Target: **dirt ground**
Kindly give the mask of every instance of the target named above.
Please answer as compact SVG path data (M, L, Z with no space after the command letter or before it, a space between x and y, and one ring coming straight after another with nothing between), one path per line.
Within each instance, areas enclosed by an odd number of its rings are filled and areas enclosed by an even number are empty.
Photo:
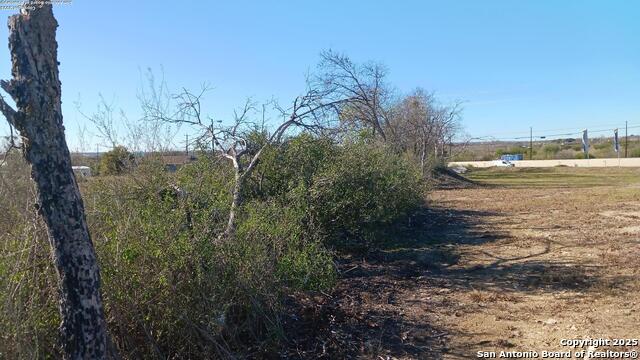
M297 300L298 309L291 321L296 330L290 341L291 347L280 356L296 358L433 359L476 359L481 351L537 351L541 359L543 351L589 350L587 346L575 348L560 345L561 339L639 339L640 334L640 177L628 170L625 183L604 181L592 186L573 186L571 173L576 170L563 170L567 176L564 182L557 179L549 186L527 186L527 173L513 177L512 183L460 189L437 190L431 193L428 207L414 219L413 235L399 234L402 239L367 257L346 257L340 263L341 279L336 290L332 293ZM597 350L639 350L639 346L601 346ZM490 182L491 176L483 176L485 184ZM597 173L582 173L583 178Z

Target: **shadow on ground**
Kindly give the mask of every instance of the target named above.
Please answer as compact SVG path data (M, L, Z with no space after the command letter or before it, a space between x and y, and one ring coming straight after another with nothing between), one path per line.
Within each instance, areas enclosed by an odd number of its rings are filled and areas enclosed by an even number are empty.
M452 330L440 328L430 323L428 316L412 314L411 306L424 307L426 303L406 298L407 294L447 290L445 300L454 299L456 292L481 290L492 290L515 295L527 293L566 290L579 290L585 293L603 286L614 290L622 287L626 280L602 278L596 269L569 262L549 262L542 257L550 251L551 243L543 251L517 258L495 258L491 262L478 266L466 266L460 263L460 248L479 245L508 238L509 234L485 225L489 216L492 224L503 222L505 214L489 212L432 207L421 211L412 220L411 225L400 231L380 249L363 256L344 256L339 259L340 281L333 293L314 296L300 296L290 299L291 312L285 322L285 330L288 335L288 347L279 354L283 358L323 359L344 358L380 358L441 359L446 352L461 354L465 349L449 349L446 341ZM457 308L455 302L451 300L451 306L444 306L458 316L477 310L473 308Z

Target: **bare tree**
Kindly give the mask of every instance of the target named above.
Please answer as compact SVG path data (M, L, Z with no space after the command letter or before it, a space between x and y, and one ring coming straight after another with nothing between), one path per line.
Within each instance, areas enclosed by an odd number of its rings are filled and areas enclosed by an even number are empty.
M412 153L418 160L424 175L428 168L428 164L442 160L445 152L445 145L450 142L459 130L460 110L460 102L449 106L439 105L433 93L428 93L421 89L416 89L414 92L398 101L393 108L392 126L395 130L394 137L392 141L395 146L406 152Z
M325 128L328 112L335 113L338 107L348 100L335 97L327 90L309 88L306 94L296 97L291 106L286 108L279 106L276 102L271 103L283 121L269 135L267 132L263 143L257 144L250 141L249 137L252 131L258 128L258 122L251 119L257 113L255 104L249 99L239 111L234 111L234 117L230 126L203 115L201 101L208 88L204 85L198 93L191 92L185 89L171 98L176 102L176 108L168 113L166 103L156 98L147 98L142 102L146 120L159 121L190 126L200 133L194 141L205 144L211 143L212 151L218 156L228 159L236 172L227 224L223 232L218 236L218 241L231 237L235 232L237 212L243 201L242 190L244 183L256 166L263 152L268 146L280 144L287 130L292 127L315 131L319 131ZM262 107L262 126L264 126L264 117L265 107Z
M317 85L325 91L340 99L349 99L341 107L340 117L341 121L365 127L369 127L385 141L388 137L388 132L393 132L390 122L390 115L389 111L392 97L392 92L385 80L387 71L383 65L376 63L355 64L346 56L329 50L321 52L321 58L318 75L314 79Z
M75 104L78 113L87 120L94 124L95 129L98 131L98 137L104 140L109 147L114 148L120 144L119 134L116 127L117 123L116 117L114 114L115 110L114 101L107 102L103 95L99 93L100 102L98 103L96 111L92 114L85 114L81 109L81 104L78 99Z
M88 144L86 136L87 131L86 126L86 125L82 124L84 125L78 125L77 133L78 141L77 150L75 151L82 153L86 152L88 148Z
M436 157L438 156L438 148L440 158L445 158L445 148L448 143L451 148L452 139L461 133L461 125L462 103L463 102L457 101L452 104L445 106L440 106L437 110L435 116L437 123L437 128ZM448 155L450 158L451 154L449 151Z
M157 109L167 113L171 104L171 95L164 80L164 72L161 70L161 79L157 81L151 69L147 69L147 71L141 74L141 86L138 92L137 97L142 107L143 118L142 121L130 121L125 117L125 125L129 132L130 143L139 138L141 147L147 152L163 152L167 151L173 146L175 137L180 129L179 123L176 128L170 123L162 121L158 118L149 117L147 113L148 107L144 107L150 101L156 104L164 105L165 109Z
M79 99L75 103L76 109L81 116L93 124L93 128L97 131L97 137L103 141L105 146L112 148L123 146L135 153L144 152L150 153L167 151L171 148L178 129L174 129L169 123L155 120L145 119L147 121L140 121L140 119L130 119L125 111L116 107L115 100L108 102L102 94L98 94L99 100L96 110L92 113L88 113L82 110L82 105ZM150 100L157 104L167 104L170 96L163 79L158 85L153 74L149 68L142 79L143 85L147 84L147 90L143 86L137 96L144 103ZM162 109L167 111L170 109Z
M39 1L28 1L19 14L9 17L9 45L12 61L12 81L1 81L0 86L15 100L17 107L16 111L2 98L0 102L0 110L11 125L17 129L23 139L23 149L26 160L31 164L31 175L38 188L38 202L37 207L47 226L53 257L60 283L60 293L59 306L62 322L60 327L63 353L66 359L102 359L107 357L107 334L100 290L100 274L94 249L87 226L82 199L72 171L70 153L65 139L61 106L61 87L58 70L56 33L57 23L53 15L51 4Z

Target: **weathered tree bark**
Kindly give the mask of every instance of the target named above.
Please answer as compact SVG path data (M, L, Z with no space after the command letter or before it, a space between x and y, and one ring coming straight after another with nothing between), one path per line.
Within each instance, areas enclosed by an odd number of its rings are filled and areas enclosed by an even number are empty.
M57 22L54 18L51 5L43 5L31 0L20 14L9 17L9 44L12 60L12 81L0 83L1 87L16 101L17 111L1 99L0 109L7 119L20 133L23 139L24 155L32 167L31 174L38 188L38 209L46 223L54 261L60 283L61 343L65 359L103 359L107 357L107 335L100 290L100 275L95 253L86 222L83 203L71 166L70 154L65 140L61 104L61 87L58 70L56 32Z
M237 168L235 177L235 181L232 193L232 199L226 230L222 233L221 238L227 238L231 237L235 235L236 225L236 215L238 210L242 204L242 190L244 177L242 173Z

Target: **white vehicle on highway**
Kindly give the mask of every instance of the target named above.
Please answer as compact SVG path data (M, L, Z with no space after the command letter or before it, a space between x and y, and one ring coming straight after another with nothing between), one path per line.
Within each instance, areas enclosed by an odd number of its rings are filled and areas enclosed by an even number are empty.
M498 160L494 161L495 166L500 167L514 167L515 165L514 163L506 160Z

